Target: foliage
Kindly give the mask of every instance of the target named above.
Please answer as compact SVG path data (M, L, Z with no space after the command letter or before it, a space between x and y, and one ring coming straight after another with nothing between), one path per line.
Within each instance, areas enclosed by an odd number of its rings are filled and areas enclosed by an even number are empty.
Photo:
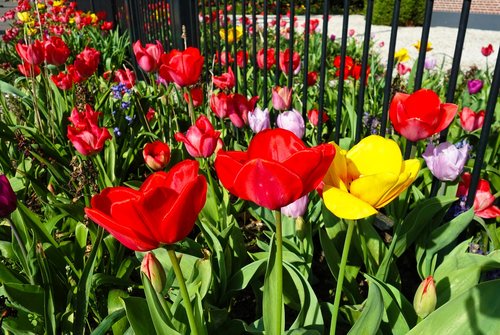
M425 11L425 0L418 0L414 1L410 0L402 0L400 6L400 13L398 23L399 25L408 26L420 26L423 24ZM381 1L374 1L373 24L380 25L391 25L394 6L394 0L383 0Z

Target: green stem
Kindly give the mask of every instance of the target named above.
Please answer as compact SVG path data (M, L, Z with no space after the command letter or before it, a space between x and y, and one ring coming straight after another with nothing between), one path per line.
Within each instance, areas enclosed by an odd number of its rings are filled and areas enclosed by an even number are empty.
M16 227L9 217L4 218L6 219L10 226L13 234L20 248L21 253L24 259L24 264L26 267L25 271L29 274L31 284L35 284L33 276L31 275L31 271L29 268L28 264L29 260L27 251L25 246L22 240Z
M331 322L330 335L335 335L336 329L337 319L340 305L340 301L342 293L343 282L345 274L345 270L350 246L356 221L352 220L347 220L348 226L343 249L342 254L339 272L335 293L334 303Z
M173 246L168 244L166 247L176 278L178 282L181 295L188 319L191 330L191 335L198 335L198 330L196 325L196 321L194 316L192 307L188 292L182 272Z
M275 235L276 239L276 282L277 302L275 308L277 309L276 312L277 319L275 325L275 334L281 334L282 308L282 297L283 285L282 280L283 276L282 247L282 229L281 210L277 210L275 213L276 231Z
M191 91L187 88L185 88L185 90L188 96L188 109L189 115L191 119L192 124L194 125L195 123L194 107L192 98Z

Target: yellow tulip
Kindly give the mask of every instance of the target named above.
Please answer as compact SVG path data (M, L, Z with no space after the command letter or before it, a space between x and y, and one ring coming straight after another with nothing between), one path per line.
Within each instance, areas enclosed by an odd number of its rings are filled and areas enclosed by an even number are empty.
M416 178L421 165L418 159L403 160L401 152L395 141L376 135L371 135L362 140L348 151L342 149L335 144L336 154L332 163L324 179L324 185L323 197L326 207L339 218L354 220L364 218L376 214L378 209L388 204L409 186Z
M46 8L46 5L43 3L37 3L37 8L40 10L42 10Z
M29 11L24 11L22 12L18 12L17 15L18 19L24 23L30 21L32 19L31 14Z
M228 43L233 43L235 39L234 36L234 31L233 27L231 27L227 29L228 33L227 37L228 39ZM243 27L238 25L237 27L236 25L236 41L240 40L243 34ZM221 39L221 40L225 41L226 33L226 29L222 28L219 32Z
M401 49L397 51L394 55L396 61L401 63L404 62L408 61L410 58L408 51L406 48L401 48Z
M63 5L64 4L64 0L54 0L52 6L54 7L58 7Z
M421 40L419 40L414 44L412 45L418 50L420 50L421 44ZM432 48L432 44L433 43L429 42L428 41L426 51L430 51L434 48Z

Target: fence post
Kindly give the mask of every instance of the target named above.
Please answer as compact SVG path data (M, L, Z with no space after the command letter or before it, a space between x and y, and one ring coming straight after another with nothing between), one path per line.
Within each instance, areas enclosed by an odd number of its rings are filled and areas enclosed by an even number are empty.
M172 35L172 39L174 48L182 50L184 46L183 34L185 30L186 41L187 46L200 48L200 37L198 17L198 11L197 0L170 0L170 11Z

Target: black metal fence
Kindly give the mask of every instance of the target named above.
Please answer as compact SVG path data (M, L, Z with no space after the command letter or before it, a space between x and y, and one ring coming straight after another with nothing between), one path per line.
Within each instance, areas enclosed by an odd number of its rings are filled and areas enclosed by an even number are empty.
M275 53L274 85L280 85L280 65L279 51L282 44L280 30L280 22L283 17L294 23L297 16L295 12L295 0L289 0L289 13L282 13L280 0L273 1L263 0L204 0L200 1L194 0L115 0L113 7L115 18L122 28L129 30L133 41L140 40L144 43L159 40L164 44L166 50L173 48L183 49L185 45L199 47L205 56L206 82L209 83L212 74L220 74L232 66L235 77L239 74L245 78L250 74L253 78L262 77L264 83L272 82L267 64L268 58L264 57L262 70L257 65L257 39L261 39L265 56L271 48ZM344 75L339 75L338 80L336 106L325 106L325 92L328 49L327 44L329 36L327 35L330 0L323 1L322 30L320 53L318 109L318 142L325 141L322 137L323 117L326 107L330 110L335 110L335 125L341 125L344 91ZM485 121L476 150L476 155L467 203L468 207L472 206L480 178L480 173L491 129L500 86L500 57L497 57L486 110ZM386 136L388 124L388 114L395 61L394 57L398 30L398 22L401 0L395 0L392 15L391 33L385 73L385 82L382 109L380 135ZM464 0L462 8L452 65L446 92L446 102L453 102L460 70L460 64L471 4L471 0ZM308 93L307 77L310 57L311 0L306 0L304 16L303 47L301 51L302 70L302 114L306 117ZM365 83L369 61L369 54L372 16L375 0L367 0L365 15L366 22L362 55L360 83ZM267 106L271 95L267 84L257 87L257 80L252 80L252 86L248 87L247 80L241 80L241 87L236 86L235 91L245 95L259 95L264 106ZM342 36L340 46L340 74L345 73L350 0L344 0ZM358 88L356 110L357 115L355 131L350 136L359 142L362 132L362 122L365 104L366 86L361 84ZM421 46L427 46L429 36L434 0L427 0L421 38ZM418 90L422 85L426 48L420 47L413 89ZM294 24L289 24L289 39L286 47L292 55L295 44ZM231 66L228 61L223 60L231 54L235 57L240 51L243 56L243 64L239 72L236 59ZM287 85L291 88L294 75L290 61L287 77ZM334 129L333 140L338 141L341 135L339 126ZM241 50L231 41L241 34ZM274 40L268 40L269 29L275 29ZM408 143L404 156L409 156L413 143ZM441 133L440 140L445 141L447 137L447 129ZM435 180L432 193L436 194L439 185ZM262 32L258 32L257 21L262 22ZM275 24L270 25L270 20L274 20ZM221 29L226 33L220 35Z

